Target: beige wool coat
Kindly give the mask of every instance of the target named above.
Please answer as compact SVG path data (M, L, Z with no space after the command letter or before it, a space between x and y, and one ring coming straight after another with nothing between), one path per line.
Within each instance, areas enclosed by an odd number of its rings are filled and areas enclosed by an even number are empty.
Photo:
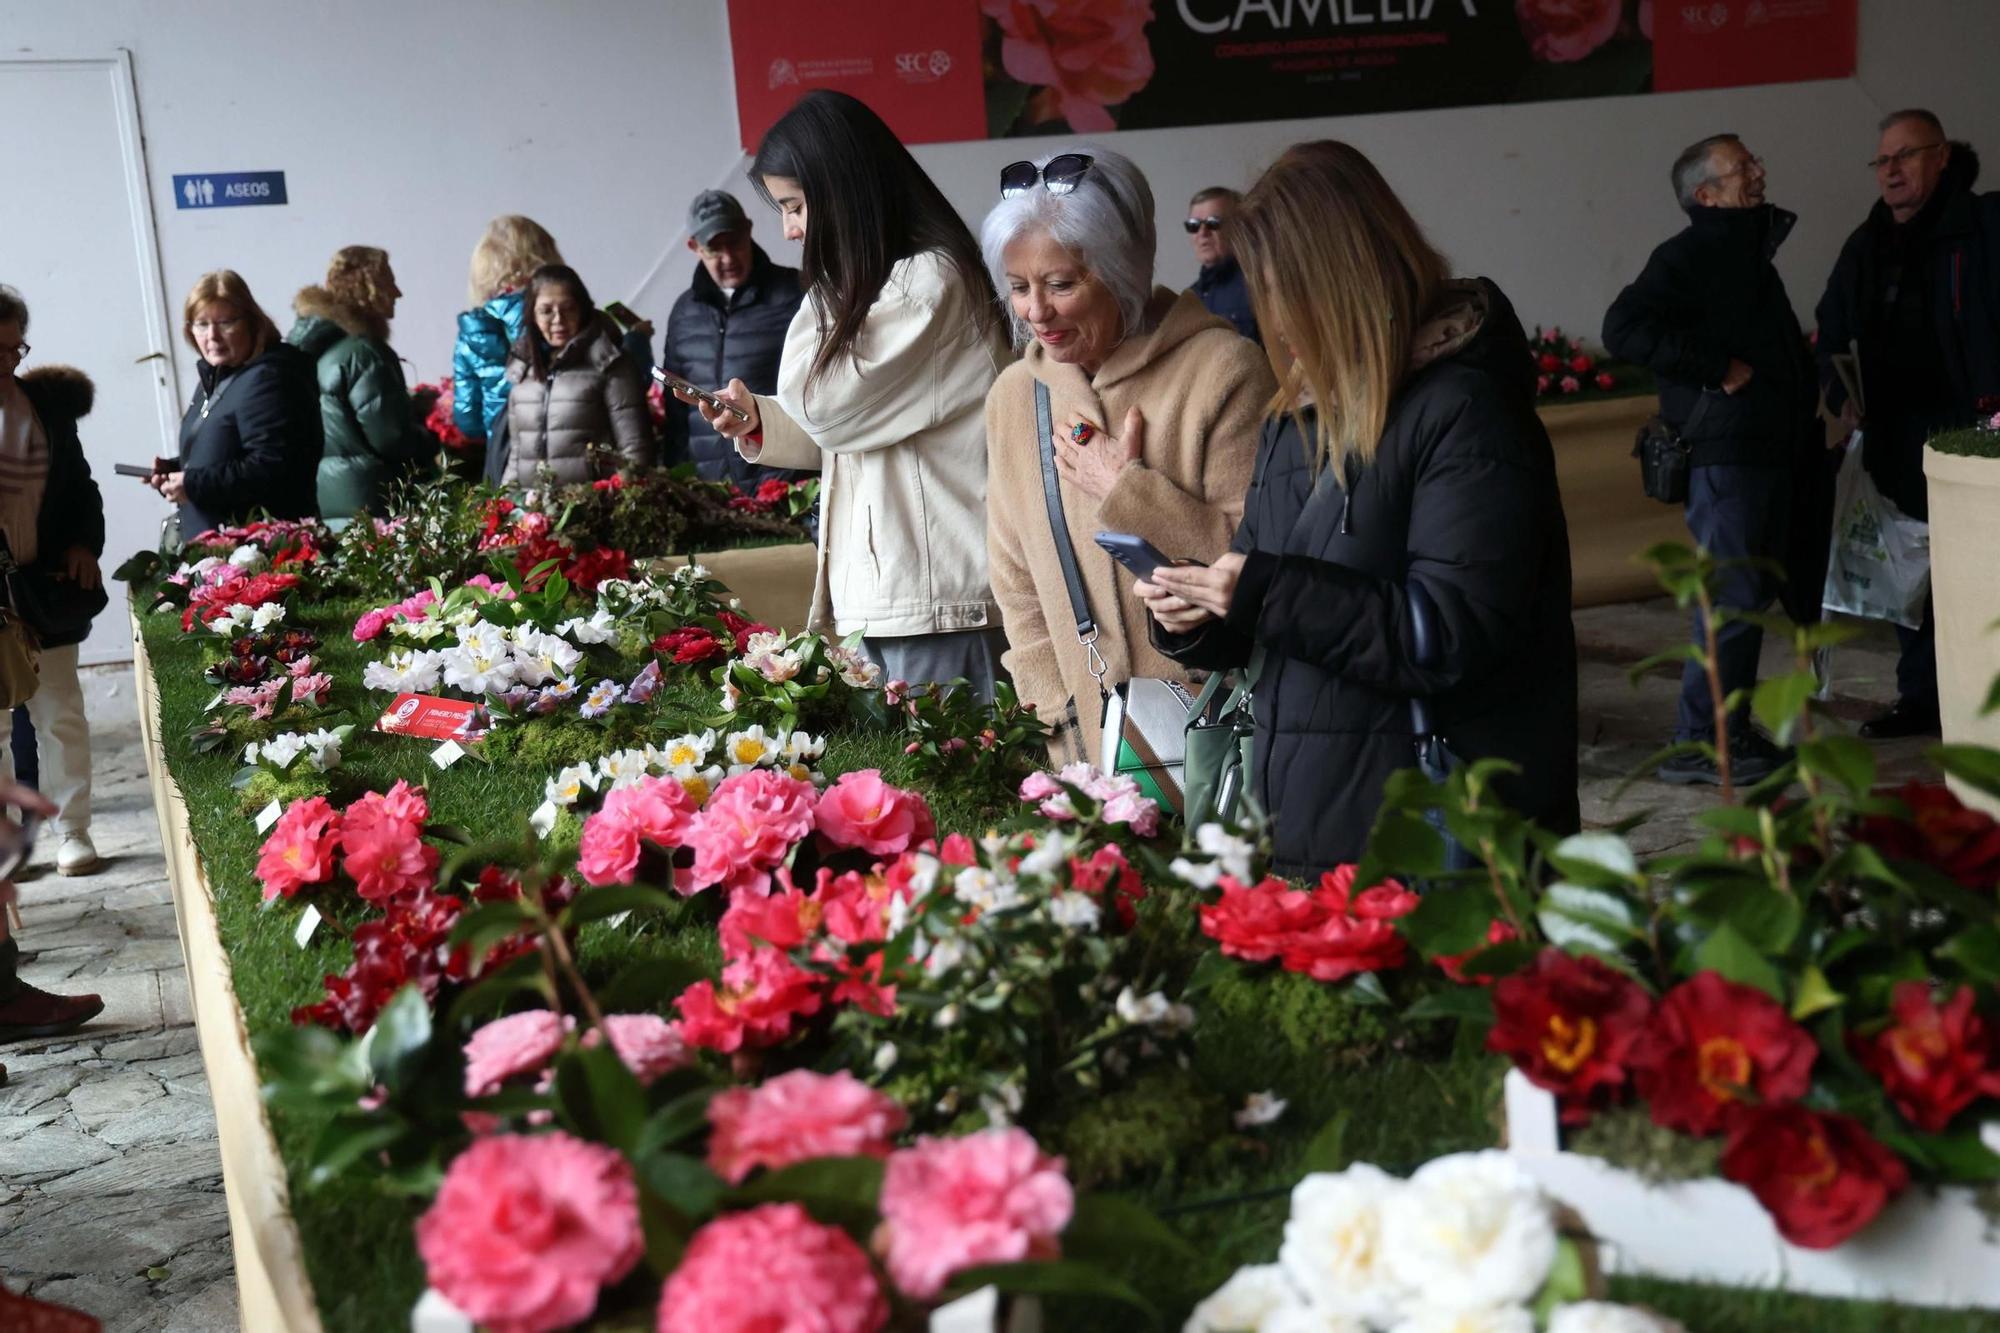
M1150 647L1147 612L1132 590L1135 580L1093 541L1098 531L1120 531L1143 537L1168 556L1209 562L1227 551L1245 506L1263 417L1276 388L1263 349L1205 310L1196 296L1160 288L1149 307L1153 329L1116 347L1094 376L1048 358L1038 343L999 376L985 404L989 466L987 539L991 577L1009 645L1003 660L1023 698L1052 726L1059 726L1073 698L1080 723L1079 750L1072 756L1059 736L1056 757L1096 760L1101 707L1085 649L1078 640L1042 489L1034 382L1049 384L1053 424L1058 430L1073 410L1118 433L1130 408L1139 407L1146 422L1143 455L1125 466L1103 501L1060 482L1066 522L1099 633L1097 645L1108 666L1107 685L1140 675L1194 682L1198 677Z

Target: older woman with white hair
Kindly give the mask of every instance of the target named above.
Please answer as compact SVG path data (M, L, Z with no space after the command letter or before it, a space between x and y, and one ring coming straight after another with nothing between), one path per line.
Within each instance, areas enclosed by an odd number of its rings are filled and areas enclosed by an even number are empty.
M983 222L981 250L1011 311L1014 339L1026 353L996 381L986 401L989 455L988 542L991 579L1009 645L1004 661L1022 698L1058 729L1057 758L1097 758L1105 693L1134 678L1150 676L1193 686L1188 671L1150 647L1146 610L1095 535L1108 531L1141 539L1167 558L1207 563L1227 551L1246 503L1262 417L1277 388L1264 351L1190 295L1153 284L1156 241L1153 194L1139 169L1119 154L1089 147L1003 168L1000 200Z

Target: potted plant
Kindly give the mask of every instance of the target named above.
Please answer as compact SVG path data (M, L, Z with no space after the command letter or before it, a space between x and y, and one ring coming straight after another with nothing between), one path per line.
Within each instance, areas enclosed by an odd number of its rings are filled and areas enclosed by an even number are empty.
M2000 530L2000 401L1981 401L1982 419L1974 428L1946 433L1931 440L1925 450L1931 533L1932 585L1936 619L1938 679L1944 739L1949 743L2000 746L2000 694L1988 688L2000 672L2000 637L1993 633L1996 615L2000 615L2000 568L1991 557L1991 537ZM2000 802L1967 784L1953 782L1960 798L2000 815Z

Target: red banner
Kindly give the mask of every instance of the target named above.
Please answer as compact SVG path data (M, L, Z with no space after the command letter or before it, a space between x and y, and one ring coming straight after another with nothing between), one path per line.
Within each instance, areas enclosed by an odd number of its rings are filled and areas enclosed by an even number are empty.
M1654 91L1666 92L1843 77L1853 74L1856 59L1857 0L1692 0L1682 3L1654 0L1652 19Z
M752 153L767 129L808 89L829 87L861 98L907 143L979 139L987 136L981 64L981 17L973 0L728 0L741 142Z

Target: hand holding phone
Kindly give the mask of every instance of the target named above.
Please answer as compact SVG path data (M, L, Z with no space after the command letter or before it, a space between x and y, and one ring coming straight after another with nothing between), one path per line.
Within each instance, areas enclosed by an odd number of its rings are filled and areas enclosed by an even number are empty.
M1096 543L1129 571L1141 579L1150 580L1155 571L1164 566L1195 563L1190 561L1177 561L1168 557L1143 538L1127 533L1100 531L1094 537Z
M706 405L712 412L727 412L741 421L749 421L749 412L721 398L715 394L663 369L656 367L652 372L653 378L669 391L684 397L697 400Z

